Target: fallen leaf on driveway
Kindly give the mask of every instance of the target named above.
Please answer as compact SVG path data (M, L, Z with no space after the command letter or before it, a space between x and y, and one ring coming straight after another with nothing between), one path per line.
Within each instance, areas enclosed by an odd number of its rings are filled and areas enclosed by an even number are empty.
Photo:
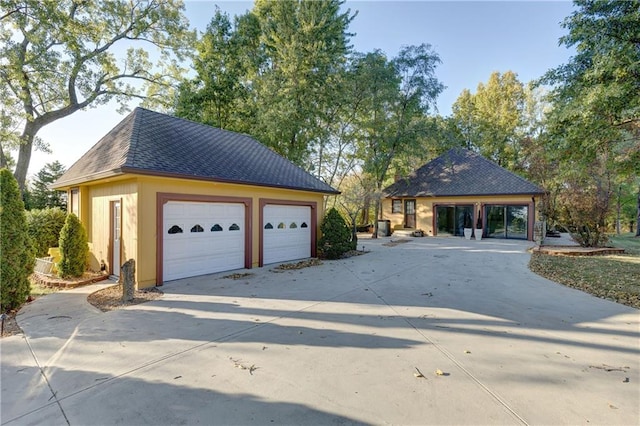
M426 378L417 367L414 367L416 371L416 373L414 373L414 376L417 378Z
M467 354L471 354L471 351L467 350L465 350L464 353Z
M449 374L450 373L446 373L439 369L436 369L435 372L436 375L439 376L448 376Z

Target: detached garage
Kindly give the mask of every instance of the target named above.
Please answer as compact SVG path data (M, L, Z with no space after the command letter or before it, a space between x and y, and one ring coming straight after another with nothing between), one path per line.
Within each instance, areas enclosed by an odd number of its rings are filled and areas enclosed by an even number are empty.
M162 284L167 281L312 257L316 255L316 243L324 196L338 192L250 137L140 108L136 109L78 160L53 186L68 193L70 210L78 216L87 229L91 252L91 268L97 270L103 265L110 274L118 275L122 263L129 259L136 260L136 280L139 288Z

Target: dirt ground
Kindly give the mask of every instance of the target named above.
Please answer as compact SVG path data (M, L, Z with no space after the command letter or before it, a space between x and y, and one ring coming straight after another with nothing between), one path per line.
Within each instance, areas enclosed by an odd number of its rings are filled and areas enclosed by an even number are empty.
M5 337L23 333L18 325L15 317L18 311L13 311L6 314L6 318L3 322L3 326L2 330L1 337Z
M125 303L122 302L123 290L120 284L114 285L90 294L87 298L88 302L103 312L106 312L124 307L138 304L157 299L164 293L156 287L140 290L136 290L134 294L134 299Z

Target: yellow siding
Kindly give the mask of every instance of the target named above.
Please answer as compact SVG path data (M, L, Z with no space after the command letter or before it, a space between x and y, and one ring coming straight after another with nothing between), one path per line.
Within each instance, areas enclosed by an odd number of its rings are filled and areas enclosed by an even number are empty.
M122 236L121 255L122 263L130 258L136 260L136 282L139 288L149 287L156 284L156 259L157 193L166 193L246 198L252 199L252 247L251 260L253 268L259 266L259 219L260 199L267 199L312 202L317 203L317 225L322 221L324 194L320 193L212 182L144 176L127 175L101 182L94 182L80 187L79 216L87 231L91 251L90 256L90 269L99 271L101 262L106 264L107 270L111 271L113 267L110 263L111 215L112 202L120 200L122 216Z
M430 197L406 198L409 199L416 199L416 228L424 230L426 234L431 236L435 235L433 224L434 222L434 205L474 205L476 214L479 207L486 204L523 204L527 205L531 203L531 195L507 195L505 196L475 196L453 197ZM401 228L404 224L404 213L392 213L392 199L382 199L382 214L384 219L390 220L392 229L396 228ZM536 208L540 200L537 196L535 200ZM535 212L536 218L539 213Z
M319 193L234 184L154 177L140 176L138 180L138 194L140 223L138 230L141 243L137 265L137 280L140 288L156 285L156 225L157 212L156 193L170 193L215 196L226 196L252 199L252 266L257 267L259 263L259 202L261 198L297 201L317 202L318 225L321 221L324 195Z
M121 181L90 186L86 191L81 192L81 196L87 194L87 200L81 199L81 205L87 205L91 215L81 213L83 217L83 222L87 228L89 241L92 248L90 269L99 270L101 261L107 265L108 270L112 270L109 256L111 231L110 227L111 207L111 202L120 200L122 216L121 256L122 262L132 258L138 260L137 247L138 236L137 191L137 184L135 180Z

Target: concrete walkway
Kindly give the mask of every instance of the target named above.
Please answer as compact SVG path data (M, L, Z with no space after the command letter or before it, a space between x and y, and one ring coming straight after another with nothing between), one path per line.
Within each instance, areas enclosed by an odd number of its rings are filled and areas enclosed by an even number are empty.
M173 281L161 288L166 294L156 301L102 314L86 303L87 288L48 295L27 306L17 318L26 335L2 339L1 424L346 424L637 424L640 417L640 312L551 282L528 272L528 242L487 240L479 241L426 237L388 247L389 238L361 241L369 253L307 269L276 273L267 268L250 270L251 275L239 280L225 279L223 274Z

